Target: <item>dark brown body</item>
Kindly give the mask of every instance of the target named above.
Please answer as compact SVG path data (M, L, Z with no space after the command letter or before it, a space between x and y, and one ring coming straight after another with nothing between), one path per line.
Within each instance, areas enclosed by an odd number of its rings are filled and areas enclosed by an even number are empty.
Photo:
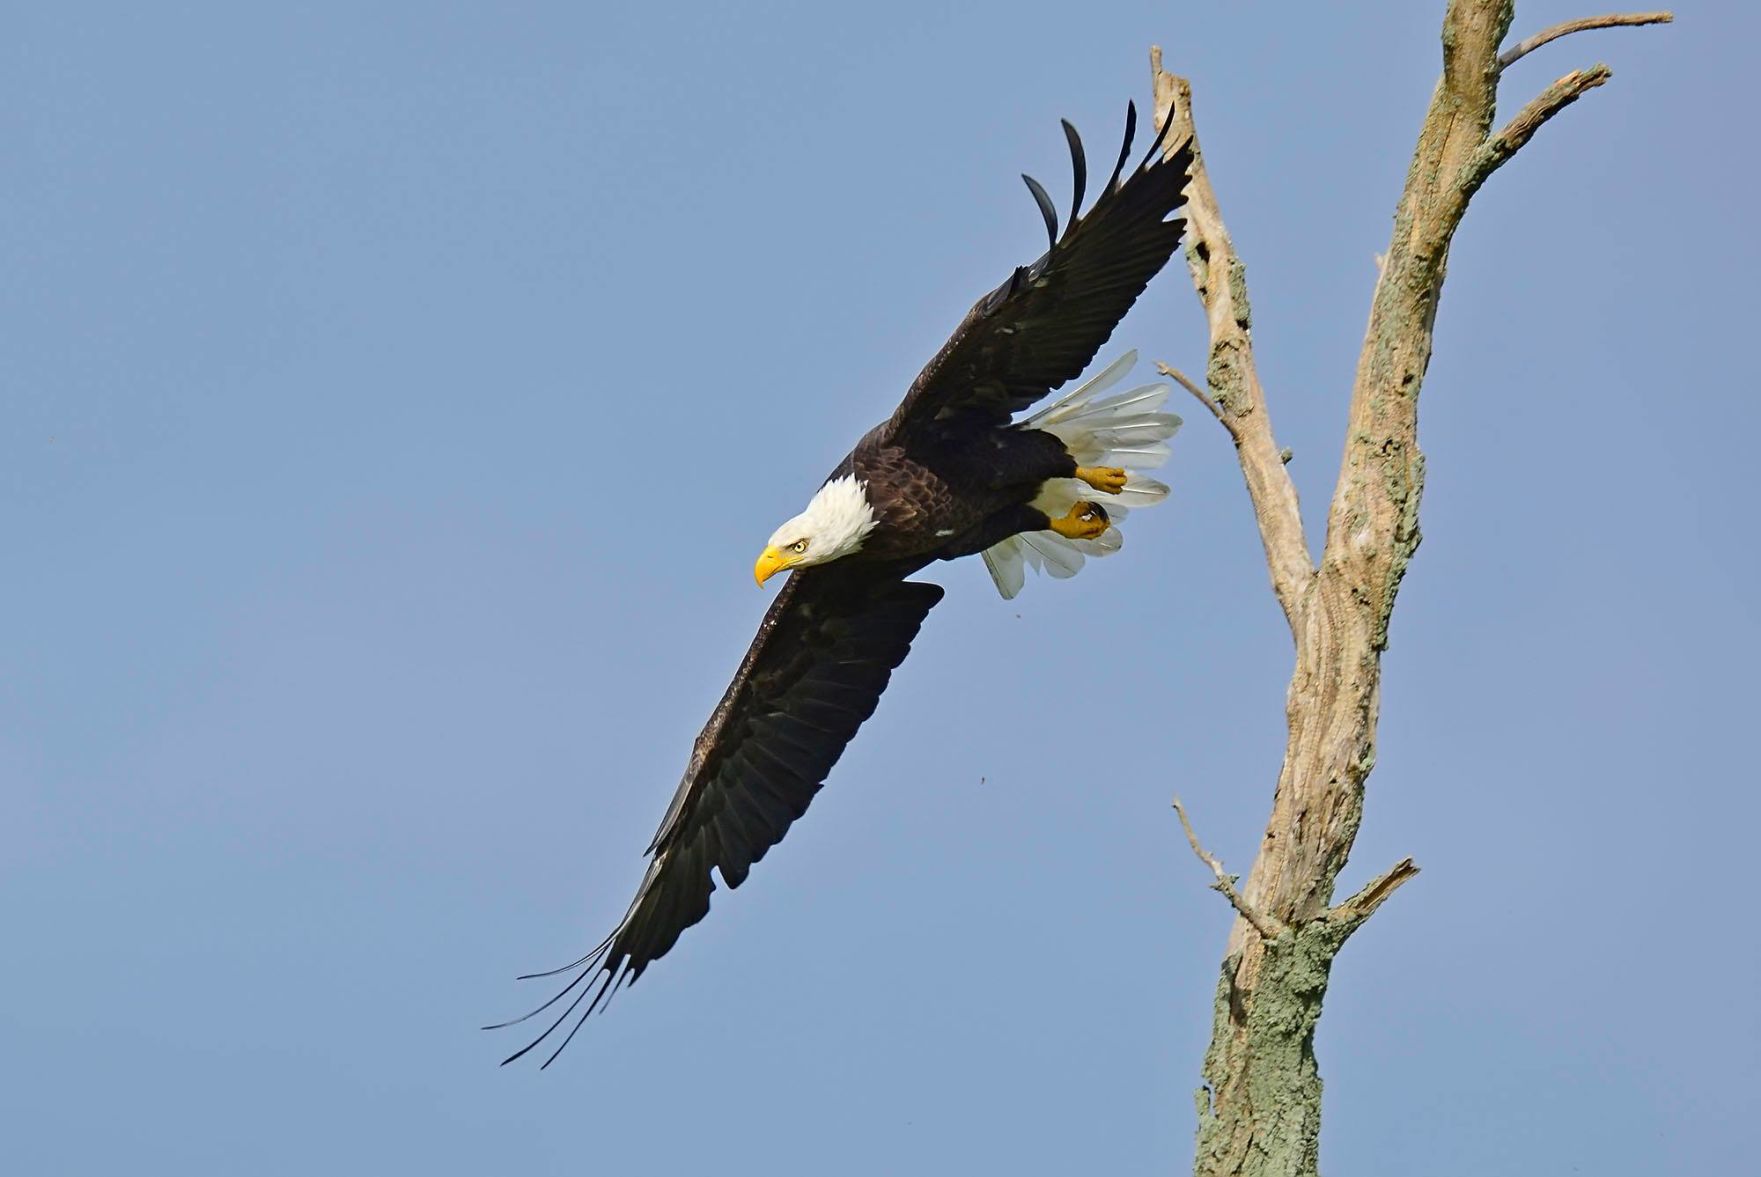
M1077 465L1058 437L1044 431L1009 427L950 433L948 441L904 444L892 437L884 423L866 434L830 477L853 475L860 481L879 518L856 558L879 561L951 559L976 553L1018 532L1046 529L1047 517L1030 505L1047 479L1073 476Z

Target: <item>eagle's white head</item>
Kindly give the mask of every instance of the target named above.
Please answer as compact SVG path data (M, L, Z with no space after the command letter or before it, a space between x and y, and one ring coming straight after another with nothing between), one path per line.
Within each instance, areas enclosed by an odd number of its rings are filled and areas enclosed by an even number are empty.
M776 529L755 566L755 579L760 586L771 576L785 569L823 564L857 552L876 525L875 513L865 493L865 485L851 474L828 481L811 499L805 510Z

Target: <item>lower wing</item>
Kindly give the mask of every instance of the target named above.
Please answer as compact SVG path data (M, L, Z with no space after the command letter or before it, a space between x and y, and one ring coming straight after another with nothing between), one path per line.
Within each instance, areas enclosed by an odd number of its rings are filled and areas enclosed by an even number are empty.
M591 1013L602 1007L620 985L631 983L709 911L713 867L730 888L740 886L751 868L805 811L849 741L871 713L929 611L944 595L941 586L907 581L862 565L834 564L793 573L762 622L746 657L696 743L682 781L649 849L652 861L623 921L596 949L565 967L532 977L574 974L565 988L536 1010L492 1029L524 1022L573 997L541 1035L503 1062L513 1062L546 1041L573 1016L577 1021L543 1065L553 1062Z

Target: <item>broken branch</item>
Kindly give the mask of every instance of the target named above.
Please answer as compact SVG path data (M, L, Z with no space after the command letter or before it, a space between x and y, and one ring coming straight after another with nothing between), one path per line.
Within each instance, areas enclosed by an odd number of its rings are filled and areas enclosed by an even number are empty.
M1161 361L1157 361L1157 369L1160 373L1173 379L1200 402L1214 416L1220 421L1224 420L1222 409L1213 396L1206 390L1188 377L1184 373Z
M1349 930L1354 930L1370 917L1399 887L1419 873L1419 869L1410 857L1402 860L1366 885L1347 900L1328 911L1324 918Z
M1584 70L1575 70L1559 79L1532 100L1498 132L1488 137L1465 165L1457 185L1464 197L1471 197L1492 173L1527 143L1541 126L1588 91L1602 85L1612 77L1612 71L1603 63Z
M1283 924L1260 912L1243 897L1234 885L1235 877L1227 873L1219 860L1205 849L1198 839L1181 800L1177 796L1172 802L1190 846L1197 857L1212 871L1215 878L1212 888L1224 896L1241 916L1265 939L1275 939L1286 930Z

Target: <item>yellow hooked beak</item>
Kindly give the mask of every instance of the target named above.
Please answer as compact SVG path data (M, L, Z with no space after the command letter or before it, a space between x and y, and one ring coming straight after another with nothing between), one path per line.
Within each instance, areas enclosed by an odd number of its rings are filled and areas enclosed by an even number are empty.
M774 546L767 546L756 561L754 572L756 582L761 588L767 580L778 572L790 567L799 561L800 557L797 553L781 550Z

